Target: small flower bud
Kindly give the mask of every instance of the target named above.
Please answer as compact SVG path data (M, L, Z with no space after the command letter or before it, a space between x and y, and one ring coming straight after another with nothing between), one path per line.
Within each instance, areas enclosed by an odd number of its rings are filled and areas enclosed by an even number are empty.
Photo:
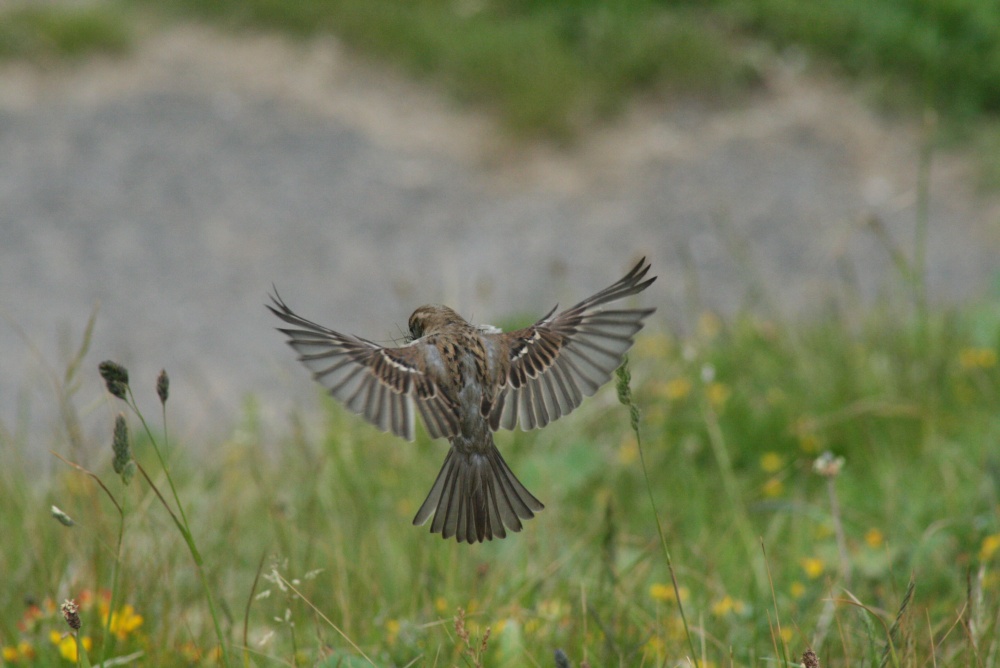
M157 394L162 404L165 404L169 395L169 377L165 370L161 370L156 383L156 388Z
M826 451L819 456L813 463L813 471L819 475L829 478L834 478L840 473L845 463L844 457L834 456L830 451Z
M701 367L700 374L702 382L706 384L712 383L716 377L716 369L712 364L706 363Z
M129 443L127 423L123 414L119 414L115 420L112 446L114 454L113 463L113 468L116 473L122 474L126 466L131 460L131 452Z
M70 527L74 526L75 524L74 520L67 514L55 505L52 505L50 510L52 517L65 526Z
M63 602L60 607L63 616L66 622L74 631L78 631L82 626L80 618L78 613L79 607L75 601L70 599Z
M817 656L811 648L805 651L802 656L802 661L801 661L803 668L820 668L820 664Z
M125 399L129 381L128 372L124 367L112 361L105 361L99 364L99 370L100 374L105 381L107 389L111 394L120 399Z

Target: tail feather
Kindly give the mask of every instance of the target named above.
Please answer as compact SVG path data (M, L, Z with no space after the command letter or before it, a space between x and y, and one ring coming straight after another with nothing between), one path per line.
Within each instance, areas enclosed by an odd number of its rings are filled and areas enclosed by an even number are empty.
M507 530L518 532L523 526L521 520L528 520L545 507L517 479L495 447L491 447L488 453L461 453L451 448L430 492L413 520L413 525L422 525L433 515L430 529L432 533L440 533L445 540L454 536L458 542L479 542L507 537Z

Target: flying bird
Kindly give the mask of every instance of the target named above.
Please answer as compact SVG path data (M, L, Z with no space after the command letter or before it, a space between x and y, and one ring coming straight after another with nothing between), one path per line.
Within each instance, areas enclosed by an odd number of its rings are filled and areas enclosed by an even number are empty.
M645 278L650 268L644 257L618 282L556 315L556 307L530 327L504 332L490 325L473 325L448 306L422 305L410 315L408 343L392 348L356 336L339 333L296 315L275 291L267 308L291 327L279 328L316 380L348 408L380 429L413 441L418 412L431 438L447 438L451 445L443 465L427 497L415 515L413 525L422 525L432 517L430 532L469 543L505 538L508 530L516 532L544 506L515 476L494 444L493 433L499 429L535 429L567 414L612 377L652 308L603 307L646 289L657 277Z

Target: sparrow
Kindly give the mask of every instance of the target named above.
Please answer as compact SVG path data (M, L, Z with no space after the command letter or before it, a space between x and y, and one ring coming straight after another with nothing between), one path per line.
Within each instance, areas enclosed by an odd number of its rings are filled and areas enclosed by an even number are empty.
M438 476L412 522L419 527L433 517L429 531L467 543L506 538L507 531L516 532L544 506L514 475L494 443L493 433L500 429L536 429L568 413L610 379L654 308L604 308L612 303L645 290L657 277L645 278L650 268L644 257L618 282L556 315L557 306L530 327L506 332L489 325L473 325L448 306L422 305L409 316L409 340L402 346L385 346L363 338L339 333L296 315L274 290L268 309L291 327L279 327L300 360L331 395L379 429L413 441L416 413L420 414L430 438L447 438L451 445Z

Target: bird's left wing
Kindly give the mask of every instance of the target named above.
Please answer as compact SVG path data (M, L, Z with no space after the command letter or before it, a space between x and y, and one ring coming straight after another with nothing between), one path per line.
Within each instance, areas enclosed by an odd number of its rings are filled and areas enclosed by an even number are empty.
M338 333L296 315L276 293L272 297L273 305L266 305L273 314L294 327L278 329L288 336L288 344L299 353L299 359L313 374L314 379L329 390L333 397L383 431L390 431L410 441L414 438L414 405L419 410L431 438L455 436L458 431L458 407L442 390L429 371L426 346L418 341L402 347L384 347L362 338Z
M602 308L606 304L640 292L648 287L657 277L645 278L651 266L643 258L626 276L607 288L554 316L555 309L530 327L506 333L485 335L489 337L503 337L510 354L510 364L505 386L489 410L488 420L492 429L513 429L519 424L523 430L541 427L570 412L608 380L621 363L625 352L631 347L636 333L642 328L644 318L654 312L654 308L638 309Z

